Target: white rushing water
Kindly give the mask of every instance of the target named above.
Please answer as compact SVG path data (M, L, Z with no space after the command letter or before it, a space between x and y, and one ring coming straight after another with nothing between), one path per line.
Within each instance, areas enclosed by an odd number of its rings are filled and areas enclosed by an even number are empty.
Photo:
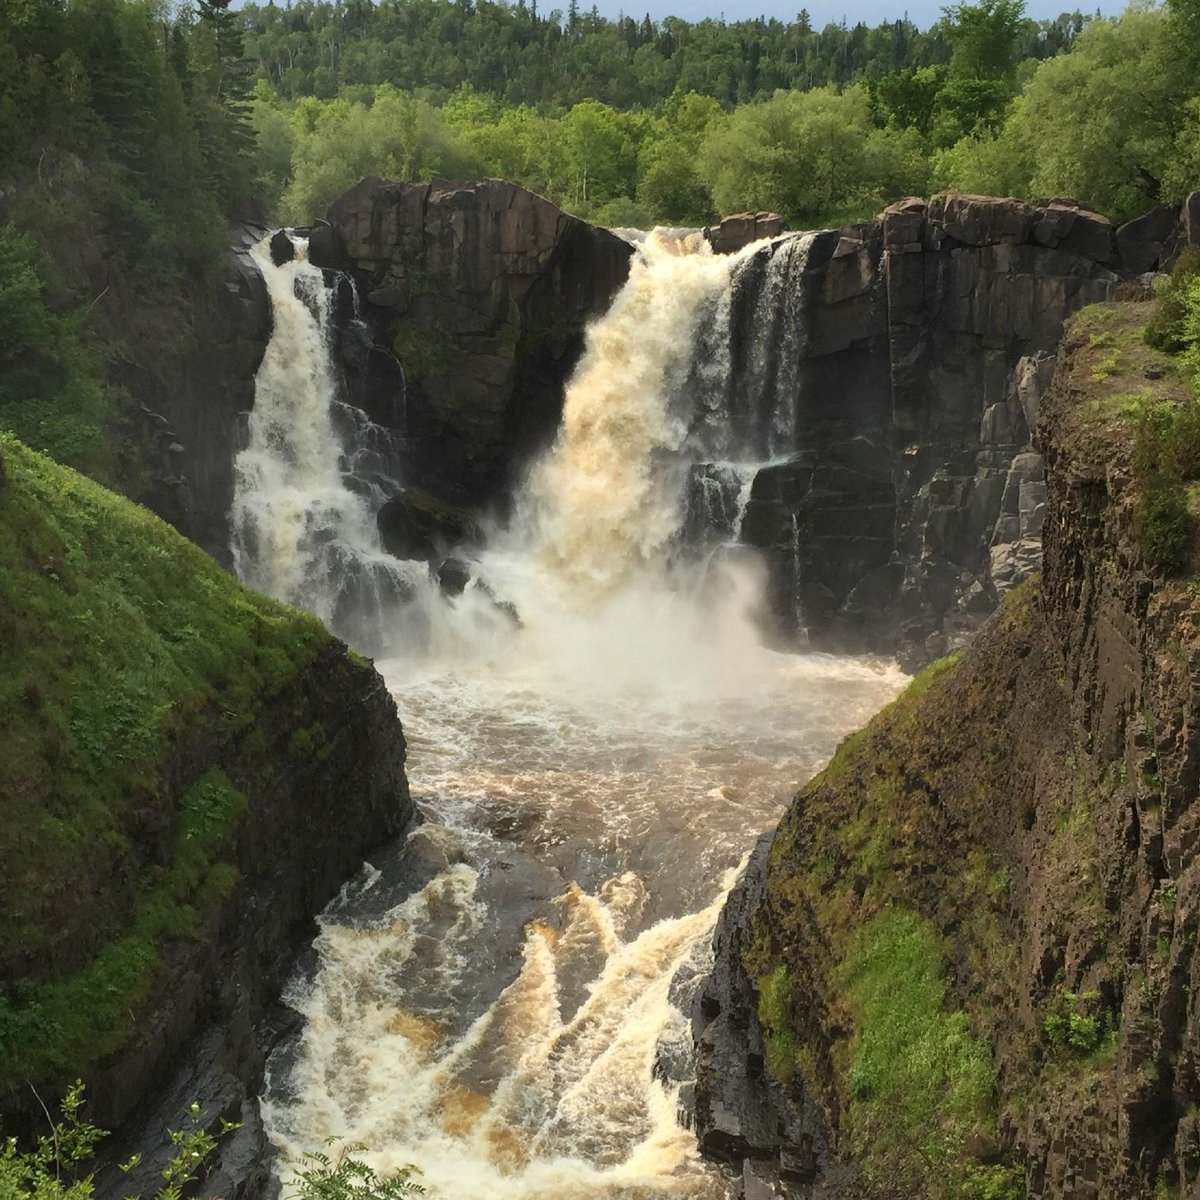
M673 239L647 238L611 311L595 325L567 396L559 441L531 471L508 530L494 531L463 596L446 599L411 564L398 569L407 597L371 618L392 622L392 655L377 662L397 698L409 743L409 782L426 818L404 854L383 854L323 917L314 969L294 981L287 998L305 1018L301 1034L272 1060L264 1114L274 1142L291 1157L332 1135L364 1143L378 1169L416 1163L432 1196L554 1200L726 1196L724 1178L697 1157L694 1137L678 1123L677 1086L655 1079L656 1046L687 1043L686 1023L670 987L680 967L701 965L720 904L747 849L776 820L789 793L900 685L900 673L880 661L775 653L761 646L754 623L763 581L756 560L733 547L685 554L679 544L693 459L685 393L701 321L724 301L735 262ZM379 560L367 509L341 481L339 444L328 417L333 385L318 280L305 262L275 268L260 256L276 312L275 334L260 374L249 449L238 460L238 567L245 578L328 617L336 611L346 557ZM753 469L724 462L699 487L715 528L737 532ZM519 623L495 599L514 605Z

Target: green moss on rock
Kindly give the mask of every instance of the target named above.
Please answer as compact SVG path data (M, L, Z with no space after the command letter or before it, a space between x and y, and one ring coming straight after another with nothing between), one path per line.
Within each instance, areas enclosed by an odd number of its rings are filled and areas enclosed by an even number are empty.
M236 885L237 867L227 856L247 801L205 751L252 739L268 700L288 687L332 640L317 620L249 591L150 513L0 433L5 482L0 489L0 724L6 731L0 765L0 1090L17 1080L52 1081L82 1070L120 1045L156 978L164 948L174 939L193 938Z

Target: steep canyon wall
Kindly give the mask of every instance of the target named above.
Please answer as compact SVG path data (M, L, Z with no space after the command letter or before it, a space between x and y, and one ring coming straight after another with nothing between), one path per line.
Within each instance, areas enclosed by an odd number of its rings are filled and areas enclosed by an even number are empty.
M1200 1172L1196 926L1197 616L1194 590L1147 571L1134 519L1137 485L1130 465L1137 418L1120 405L1132 386L1152 403L1175 404L1181 385L1169 363L1139 343L1149 304L1092 309L1071 328L1038 422L1047 475L1043 574L1016 591L961 659L943 662L841 749L829 768L796 796L775 835L761 844L717 927L717 967L699 994L694 1022L701 1061L695 1117L704 1146L739 1163L746 1196L841 1197L966 1194L983 1179L1038 1200L1193 1195ZM945 1005L985 1047L996 1096L955 1129L951 1073L908 1046L903 1086L864 1054L887 1038L861 989L862 972L875 971L897 1005L914 978L897 946L880 935L898 917L922 927L946 983ZM914 1099L932 1080L938 1100L929 1116ZM906 1037L929 1046L919 1019L906 1026ZM1116 371L1103 367L1116 346L1122 357Z
M1065 317L1172 262L1183 240L1178 214L1165 208L1116 231L1104 217L1065 200L1036 207L1011 200L945 195L895 204L873 222L813 235L782 235L742 251L725 298L700 326L693 349L697 429L717 411L734 429L737 452L756 472L739 534L768 560L775 636L785 644L907 652L915 663L960 643L1039 560L1045 482L1030 434ZM431 558L479 537L479 515L505 511L522 468L558 428L564 385L579 357L586 323L605 310L626 278L632 246L507 183L393 184L369 178L338 199L310 237L310 260L341 280L335 314L336 361L347 420L370 422L373 453L345 467L353 486L383 488L379 520L385 546L400 556ZM244 417L271 318L260 279L245 255L232 257L224 304L238 333L215 358L223 374L206 406L185 397L170 408L191 505L182 526L225 559L233 457L246 435Z

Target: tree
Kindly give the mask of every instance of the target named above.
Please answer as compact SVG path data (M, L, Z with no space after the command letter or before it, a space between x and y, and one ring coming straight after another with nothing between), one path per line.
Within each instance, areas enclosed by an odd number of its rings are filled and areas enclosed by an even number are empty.
M1159 10L1130 10L1119 19L1091 21L1070 52L1042 63L996 135L969 138L938 158L935 169L941 184L1024 195L1074 195L1118 219L1133 217L1158 201L1177 200L1187 182L1179 177L1178 164L1189 161L1197 116L1187 100L1195 91L1194 79L1174 51L1172 25Z
M1017 37L1024 24L1024 0L981 0L976 4L955 4L944 9L947 36L952 47L950 76L995 80L1010 79L1014 67L1013 52Z

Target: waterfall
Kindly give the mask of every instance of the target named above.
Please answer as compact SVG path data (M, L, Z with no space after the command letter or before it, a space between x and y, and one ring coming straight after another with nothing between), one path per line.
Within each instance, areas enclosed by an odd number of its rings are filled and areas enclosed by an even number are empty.
M235 497L231 517L233 558L238 576L256 588L308 610L368 652L378 652L390 643L390 624L421 579L410 564L402 564L381 550L370 496L380 494L387 455L378 443L379 431L357 410L338 403L330 346L333 291L322 270L307 262L307 242L294 238L295 259L276 267L265 241L251 251L267 286L273 313L273 331L255 380L255 403L249 419L249 444L235 459ZM346 465L362 483L355 490L347 486Z
M690 428L672 407L694 358L696 337L706 305L727 289L733 260L712 254L703 238L676 240L664 235L649 236L632 263L630 277L605 318L592 328L585 355L567 390L561 431L554 449L534 470L526 496L539 555L563 586L585 601L610 594L654 562L679 529L684 515L685 446Z
M561 431L515 495L513 518L470 554L469 581L459 596L442 596L423 563L398 563L379 551L373 512L397 482L362 415L339 403L329 344L329 287L302 254L281 268L256 251L275 309L275 332L259 373L248 448L239 456L233 522L238 572L257 586L312 609L378 658L406 725L409 782L426 818L402 851L383 851L322 918L312 967L292 980L286 997L304 1021L272 1058L262 1117L275 1145L290 1158L334 1135L365 1144L378 1171L416 1163L432 1196L538 1200L726 1200L729 1188L676 1119L690 1039L676 972L695 972L726 892L753 839L776 820L788 793L827 759L839 739L895 692L901 676L877 662L775 653L761 645L756 618L765 583L755 552L735 546L760 462L793 448L800 317L751 311L750 278L770 279L774 305L804 270L805 245L750 248L738 257L714 256L699 238L656 233L640 240L627 285L588 333L586 351L567 389ZM747 318L776 330L782 359L761 330L744 337ZM673 1062L668 1079L656 1067L663 1038ZM747 404L759 432L742 436ZM738 373L754 362L749 394Z

